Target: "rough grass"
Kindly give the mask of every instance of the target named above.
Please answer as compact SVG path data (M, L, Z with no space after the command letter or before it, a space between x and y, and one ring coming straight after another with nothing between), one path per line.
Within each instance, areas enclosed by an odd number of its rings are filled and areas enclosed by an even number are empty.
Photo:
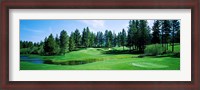
M168 56L158 57L146 56L143 58L138 58L138 55L140 54L107 54L103 52L109 51L109 49L97 48L88 48L86 49L82 49L78 51L74 51L66 54L62 56L45 56L33 55L29 55L29 57L33 57L41 58L45 60L51 60L54 62L60 62L73 61L75 60L80 61L96 60L96 62L89 63L80 65L64 65L44 64L37 64L26 62L20 62L20 70L180 70L180 58L176 58ZM175 47L175 51L178 52L180 51L180 45L176 45ZM122 50L122 47L115 47L110 50ZM125 49L128 50L128 48Z

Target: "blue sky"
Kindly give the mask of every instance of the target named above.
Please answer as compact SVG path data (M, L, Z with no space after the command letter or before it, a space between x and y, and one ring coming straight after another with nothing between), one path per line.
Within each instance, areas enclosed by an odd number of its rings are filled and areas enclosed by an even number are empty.
M129 20L20 20L20 40L30 41L37 42L43 41L45 37L47 37L52 33L55 38L56 34L58 34L59 35L62 30L68 31L67 32L69 36L73 30L74 32L76 28L77 29L82 33L83 28L88 27L89 27L90 31L94 32L95 33L99 31L105 32L103 31L107 30L110 30L116 33L120 32L123 28L126 30L128 29ZM148 20L148 25L151 27L153 24L153 20Z

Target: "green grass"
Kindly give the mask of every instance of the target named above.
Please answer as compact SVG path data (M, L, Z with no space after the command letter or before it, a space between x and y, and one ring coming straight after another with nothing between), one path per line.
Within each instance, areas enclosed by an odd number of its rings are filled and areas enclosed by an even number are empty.
M20 70L180 70L180 58L176 58L168 56L160 57L150 56L146 56L143 58L138 58L138 55L140 54L107 54L103 53L110 50L107 49L97 48L88 48L86 49L82 49L78 51L74 51L61 56L45 56L33 55L29 55L29 57L35 57L40 58L46 60L52 60L53 62L57 62L76 61L82 61L95 60L96 62L89 63L80 65L63 65L45 64L37 64L26 62L20 62ZM180 51L180 45L176 45L175 47L175 51L178 52ZM112 48L111 50L122 50L122 47L114 47L116 48ZM128 48L124 48L127 50L128 50Z

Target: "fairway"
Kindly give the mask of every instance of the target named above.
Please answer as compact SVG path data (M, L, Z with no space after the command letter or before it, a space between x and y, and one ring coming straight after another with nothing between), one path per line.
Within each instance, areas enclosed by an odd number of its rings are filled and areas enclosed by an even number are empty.
M31 29L20 28L20 70L180 70L180 20L126 20L110 20L104 19L106 20L24 20L20 21L20 27L28 27ZM47 31L47 27L52 27L52 30ZM85 24L95 24L93 25L87 25ZM37 29L41 29L41 31L37 31ZM32 31L38 32L34 34ZM62 25L67 26L62 28ZM97 24L98 27L94 28ZM105 25L107 27L101 27Z
M110 49L98 48L92 48L82 49L80 50L67 53L65 55L57 56L48 56L32 55L28 55L29 58L39 58L43 60L51 60L51 64L40 64L27 62L21 61L20 64L20 70L180 70L180 58L176 58L171 56L146 56L142 58L138 58L139 54L110 54L106 53L106 52L114 50L120 50L123 48L121 47L115 47ZM79 61L86 62L86 63L75 65L70 65L65 63L69 61ZM180 47L178 44L175 49ZM127 50L129 49L127 48L126 48Z

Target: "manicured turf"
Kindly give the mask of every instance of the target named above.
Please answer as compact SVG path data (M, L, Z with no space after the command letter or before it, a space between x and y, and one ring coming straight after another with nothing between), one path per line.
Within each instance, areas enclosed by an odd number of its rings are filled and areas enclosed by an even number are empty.
M142 58L138 58L138 55L140 54L107 54L104 52L109 51L108 49L98 48L86 48L88 49L83 49L78 51L74 51L61 56L45 56L33 55L29 55L29 57L35 57L40 58L46 60L52 60L53 62L57 62L76 61L92 61L94 60L95 62L85 64L77 65L64 65L46 64L37 64L26 62L21 61L20 64L20 70L180 70L180 58L177 58L169 56L162 57L152 56L146 56ZM176 45L175 48L175 52L179 52L180 48L180 45ZM122 50L122 47L114 47L116 48L112 48L111 50ZM128 48L124 48L127 50L128 50Z

